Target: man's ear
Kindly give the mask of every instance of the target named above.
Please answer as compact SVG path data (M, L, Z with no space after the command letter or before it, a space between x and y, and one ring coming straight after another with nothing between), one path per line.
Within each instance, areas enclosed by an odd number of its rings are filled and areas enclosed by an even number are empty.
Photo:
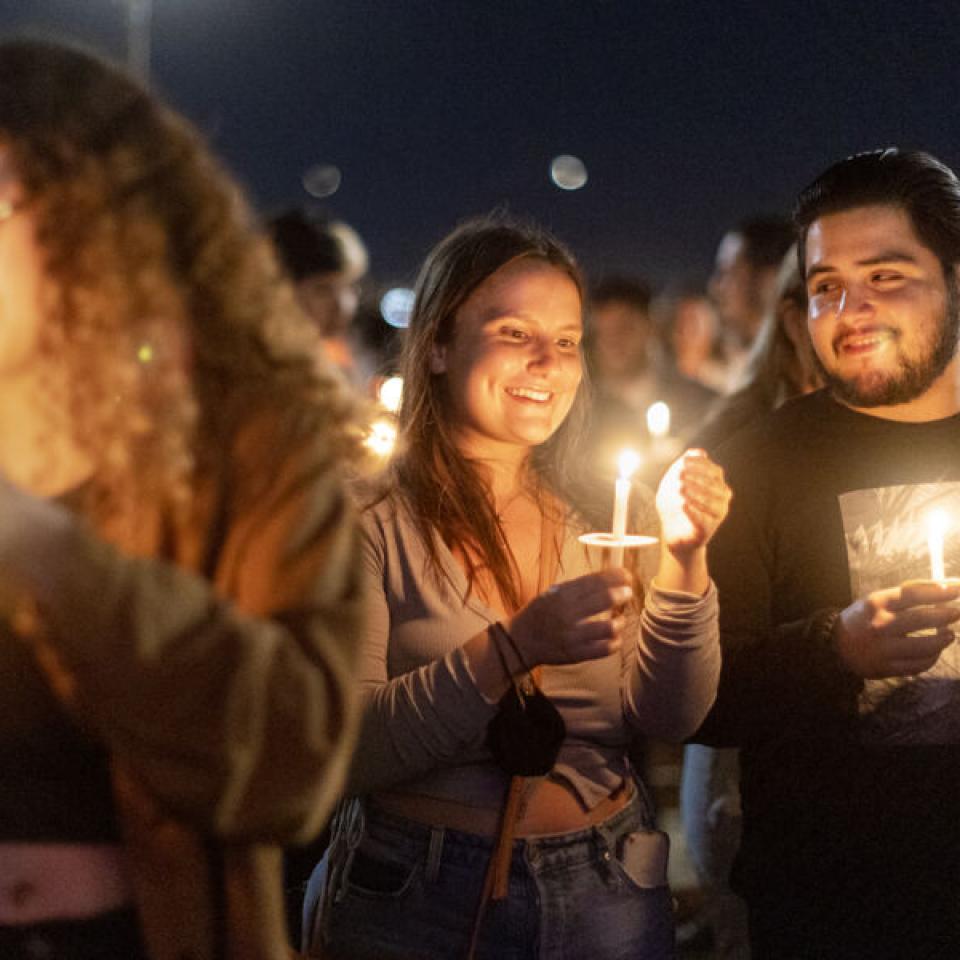
M435 342L431 345L430 368L431 372L435 374L446 373L446 347Z

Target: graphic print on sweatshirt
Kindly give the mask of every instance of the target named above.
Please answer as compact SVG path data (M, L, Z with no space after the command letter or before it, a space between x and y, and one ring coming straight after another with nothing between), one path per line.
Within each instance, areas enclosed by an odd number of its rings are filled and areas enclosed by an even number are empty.
M845 535L852 596L860 599L872 591L893 587L909 579L931 579L927 518L933 510L943 511L949 519L944 545L945 576L960 576L960 482L950 482L891 486L848 492L839 497ZM960 645L954 624L954 642L945 649L932 669L913 677L867 680L859 704L862 740L867 743L891 745L960 743Z

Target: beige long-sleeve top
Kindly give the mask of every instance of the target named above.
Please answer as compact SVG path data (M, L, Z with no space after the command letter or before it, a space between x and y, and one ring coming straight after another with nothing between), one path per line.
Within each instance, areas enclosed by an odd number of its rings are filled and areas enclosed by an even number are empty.
M354 663L361 636L360 560L356 524L343 489L339 461L322 434L295 437L286 443L272 420L244 426L238 439L224 438L226 471L203 484L192 519L171 530L147 507L107 543L60 504L26 500L16 515L6 516L7 572L17 573L40 604L47 629L36 639L0 627L0 664L17 667L1 674L5 707L0 728L0 756L18 750L49 758L47 773L63 803L100 803L84 793L93 787L57 758L81 736L110 756L113 791L150 956L156 959L228 957L232 960L280 960L288 955L283 921L279 848L263 845L309 838L321 828L345 780L357 723ZM88 842L107 838L63 831L29 834L0 838ZM7 805L31 803L22 783L0 781L0 793L13 790ZM62 814L69 830L77 825L69 811ZM227 944L217 942L222 926L227 929Z
M366 510L362 516L364 559L367 576L367 630L360 670L363 705L362 729L348 788L354 794L387 789L488 808L500 804L506 779L483 744L486 726L497 710L480 694L462 648L467 640L504 615L467 593L467 578L448 549L438 542L444 576L439 580L428 573L427 553L408 513L391 497ZM716 591L712 584L704 597L661 590L649 583L642 612L630 614L622 652L597 660L571 665L543 667L541 686L562 714L568 732L551 777L566 782L589 810L610 793L629 772L625 748L636 731L667 740L680 740L695 730L714 700L720 667ZM578 543L579 530L568 524L563 533L558 583L600 568L601 554Z

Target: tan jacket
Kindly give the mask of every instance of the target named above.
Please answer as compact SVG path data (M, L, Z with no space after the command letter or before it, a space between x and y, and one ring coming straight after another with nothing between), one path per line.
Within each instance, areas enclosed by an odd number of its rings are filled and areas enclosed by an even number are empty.
M280 848L276 844L307 840L321 829L343 784L356 730L353 671L361 624L357 531L335 465L320 440L285 455L269 430L250 431L237 446L236 469L207 487L192 522L172 532L148 514L110 540L124 544L123 552L95 537L79 522L39 524L33 538L47 555L42 602L46 635L37 651L52 686L66 699L78 720L107 745L112 757L115 793L151 960L280 960L289 956L283 922ZM268 482L255 485L248 478L263 475L266 463Z

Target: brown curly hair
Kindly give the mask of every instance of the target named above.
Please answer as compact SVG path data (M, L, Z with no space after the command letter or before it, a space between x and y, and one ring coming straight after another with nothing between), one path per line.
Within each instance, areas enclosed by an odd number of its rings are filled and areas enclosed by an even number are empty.
M337 383L318 373L309 350L311 332L281 274L270 246L237 188L192 127L119 70L86 53L63 46L22 40L0 44L0 142L8 151L36 229L48 284L41 347L43 355L67 366L68 406L75 443L95 465L89 501L108 511L146 502L170 505L189 501L196 473L217 468L217 460L246 417L270 409L300 438L322 429L335 450L348 448L349 404Z

